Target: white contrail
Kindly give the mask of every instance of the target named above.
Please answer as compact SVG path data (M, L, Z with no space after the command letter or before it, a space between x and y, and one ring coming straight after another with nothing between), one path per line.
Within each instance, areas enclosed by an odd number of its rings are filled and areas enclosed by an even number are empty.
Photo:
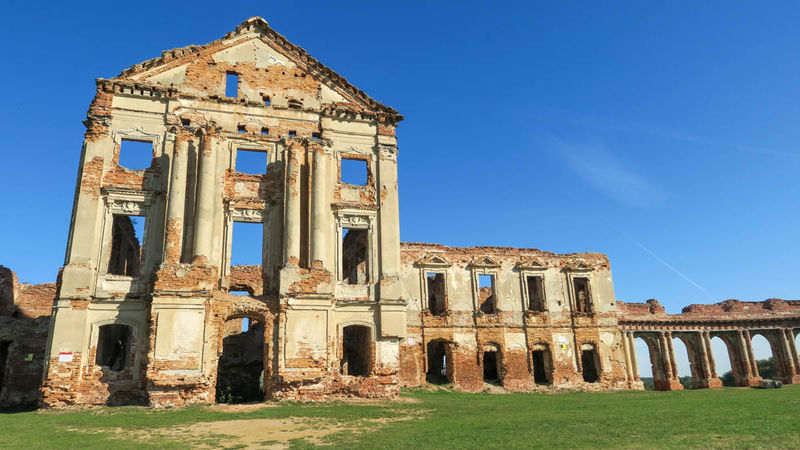
M714 297L704 288L685 275L677 269L662 259L642 244L627 234L628 233L621 232L623 235L641 249L647 253L659 262L674 272L689 283L704 293L710 298Z

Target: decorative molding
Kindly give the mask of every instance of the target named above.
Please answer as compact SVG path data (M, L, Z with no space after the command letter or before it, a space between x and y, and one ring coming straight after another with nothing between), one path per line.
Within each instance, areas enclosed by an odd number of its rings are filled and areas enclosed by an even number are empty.
M581 259L574 259L576 260L571 260L567 262L564 266L564 270L567 271L581 272L584 271L591 271L595 268L592 265Z
M260 209L232 208L230 210L230 216L233 221L240 222L261 223L264 221L265 211Z
M341 159L343 155L351 154L355 154L372 157L375 151L371 148L367 150L367 149L362 148L351 145L345 149L340 149L334 152L337 159Z
M482 256L478 257L473 257L473 258L468 265L468 267L473 268L499 268L500 264L494 259L489 256Z
M123 138L137 139L152 142L154 150L160 148L160 143L162 136L160 133L155 133L147 131L143 126L135 126L131 128L122 130L112 130L112 140L116 143L120 143Z
M369 216L361 215L356 215L346 214L341 216L337 217L338 226L345 228L366 229L372 229L372 222Z
M378 151L380 156L385 159L396 160L398 155L398 149L396 145L384 144L378 144Z
M525 258L520 261L516 263L515 268L519 270L544 270L548 268L548 264L539 258L535 257L528 257L530 258Z
M415 263L418 267L429 268L448 268L452 266L452 263L447 260L442 254L434 253L428 253L420 259Z

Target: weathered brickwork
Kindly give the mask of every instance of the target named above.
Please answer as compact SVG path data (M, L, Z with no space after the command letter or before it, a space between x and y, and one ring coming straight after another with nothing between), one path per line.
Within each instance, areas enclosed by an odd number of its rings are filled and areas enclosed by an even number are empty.
M13 407L26 406L37 403L39 399L39 392L45 364L45 352L50 315L56 292L56 283L48 283L33 285L19 283L15 273L6 267L0 266L0 407Z
M708 339L720 335L738 359L733 370L738 384L749 385L759 380L749 341L752 332L769 338L784 382L800 382L794 337L800 317L797 302L774 300L753 304L732 301L687 307L682 315L668 315L654 299L642 304L616 302L608 258L600 253L557 254L533 249L497 247L456 248L433 244L399 242L399 225L396 129L403 116L373 99L270 28L262 18L250 18L218 41L163 52L161 56L126 69L118 77L97 80L97 91L88 111L66 259L57 284L20 285L10 270L0 267L0 406L40 402L47 406L141 404L156 406L272 399L313 400L349 397L393 397L403 387L445 382L462 391L480 391L496 385L512 391L571 389L642 389L632 340L640 336L649 344L658 389L679 389L671 344L674 335L689 346L696 387L718 387ZM236 230L242 223L257 224L261 235L250 235L242 248L237 246ZM239 266L241 252L255 249L261 259ZM352 180L344 164L363 168ZM131 156L143 162L138 167L125 167ZM246 165L248 155L261 162Z
M685 345L689 356L693 385L700 388L723 386L717 375L715 359L711 347L711 339L719 336L727 348L735 383L739 386L756 386L761 379L754 355L751 338L755 335L763 335L769 342L779 378L785 383L800 383L800 360L795 340L800 330L800 300L769 299L761 302L744 302L732 299L711 305L692 304L684 308L681 314L667 314L658 301L651 299L644 303L620 303L620 327L630 354L628 377L638 378L633 342L635 338L642 338L648 346L656 388L662 390L682 389L677 372L673 340L678 337Z
M444 343L445 378L458 389L473 391L483 389L484 381L495 380L509 390L526 391L533 389L568 388L603 389L628 387L624 366L624 356L617 324L617 312L608 260L604 255L593 253L559 255L534 249L491 247L454 248L435 244L403 243L401 247L404 291L409 294L409 330L404 357L420 369L403 371L403 384L410 386L420 385L426 378L435 379L441 374L430 370L442 368L442 353L435 350L438 341ZM576 312L577 294L572 286L574 277L588 280L587 300L592 305L588 312ZM584 350L594 353L591 362L598 377L584 379L582 354ZM444 276L444 291L431 292L427 280L438 273ZM441 314L431 310L432 294L445 296L447 307ZM536 303L536 290L528 288L530 279L543 289L544 303ZM481 285L481 277L490 276L488 286ZM487 358L487 352L495 354Z

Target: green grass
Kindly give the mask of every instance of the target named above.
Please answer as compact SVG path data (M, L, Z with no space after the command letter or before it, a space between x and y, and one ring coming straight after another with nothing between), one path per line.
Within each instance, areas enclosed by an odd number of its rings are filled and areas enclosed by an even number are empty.
M744 447L753 448L800 447L800 386L788 386L777 390L761 390L744 388L667 392L574 393L554 395L530 394L489 395L439 391L409 391L402 395L418 401L369 405L336 403L318 404L287 403L250 412L225 412L204 407L157 410L136 407L104 408L63 412L43 411L0 414L0 448L70 448L133 447L184 448L188 445L220 445L219 436L198 437L194 440L160 438L149 441L136 440L132 435L158 429L170 429L191 423L240 419L305 417L310 428L318 424L357 424L364 432L343 431L322 437L324 443L351 448L406 448L427 447L470 448L503 447L642 447ZM289 441L292 447L311 447L309 441L300 438ZM275 443L261 440L264 445Z

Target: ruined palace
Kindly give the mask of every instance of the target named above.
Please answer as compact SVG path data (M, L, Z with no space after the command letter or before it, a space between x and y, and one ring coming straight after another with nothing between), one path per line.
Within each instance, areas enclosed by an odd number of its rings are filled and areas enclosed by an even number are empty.
M374 100L255 16L214 42L166 51L159 57L134 65L113 78L96 80L97 91L88 111L65 258L56 283L26 286L9 269L0 266L0 406L37 403L52 406L115 404L167 405L272 399L311 400L342 397L392 397L402 388L433 382L449 383L457 390L480 391L488 381L514 391L558 389L643 389L633 341L641 337L648 346L657 390L681 389L673 346L674 338L686 343L695 387L719 387L710 339L719 337L726 343L736 385L755 385L760 379L751 344L753 334L768 338L782 382L800 382L796 337L800 327L800 301L724 302L714 305L691 305L682 314L668 315L656 300L628 304L615 299L609 259L598 252L559 254L534 249L497 247L449 247L437 244L400 242L397 173L399 111ZM249 265L236 264L240 240L261 259Z

